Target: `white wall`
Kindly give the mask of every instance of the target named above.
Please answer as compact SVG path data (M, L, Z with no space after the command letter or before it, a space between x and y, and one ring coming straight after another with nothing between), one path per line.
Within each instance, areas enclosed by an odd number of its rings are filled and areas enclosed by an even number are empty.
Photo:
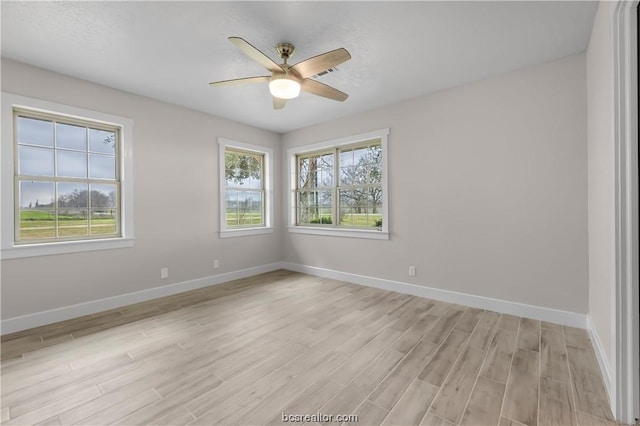
M134 120L135 244L132 248L6 260L2 260L2 320L94 300L276 262L281 259L281 233L225 239L219 239L218 178L218 136L273 148L275 156L275 180L280 180L280 135L195 111L130 94L3 59L2 64L2 91L126 117ZM281 228L281 199L276 195L275 226ZM160 267L169 266L169 280L160 280ZM213 258L220 260L220 269L213 270Z
M614 234L614 144L613 121L613 58L609 10L609 3L601 2L594 20L594 24L587 52L588 144L588 218L589 240L589 314L611 372L615 371L613 362L615 362L613 338L613 300L615 281Z
M283 136L283 149L377 129L389 127L389 186L391 239L387 241L353 239L286 233L284 239L284 259L288 262L432 287L584 314L588 312L587 185L587 125L585 55L581 54L537 66L317 126L288 133ZM417 266L417 277L408 277L408 265Z

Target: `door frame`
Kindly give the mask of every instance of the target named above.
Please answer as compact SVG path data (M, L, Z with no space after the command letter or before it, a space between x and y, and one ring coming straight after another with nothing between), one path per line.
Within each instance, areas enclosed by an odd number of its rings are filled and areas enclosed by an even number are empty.
M638 71L637 11L638 0L617 0L611 16L612 20L614 88L614 94L615 196L615 278L614 295L615 307L613 323L615 330L615 395L612 395L613 409L617 419L633 425L640 416L640 408L639 323L638 261L639 257L638 186Z

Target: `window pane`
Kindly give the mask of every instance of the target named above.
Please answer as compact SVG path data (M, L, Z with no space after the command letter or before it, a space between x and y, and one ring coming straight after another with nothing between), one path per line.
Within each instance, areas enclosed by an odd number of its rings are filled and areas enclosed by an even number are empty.
M116 174L116 165L114 156L99 155L93 154L89 154L89 177L93 179L108 179L115 180Z
M86 153L73 152L69 151L56 151L57 163L57 176L64 177L87 178L87 157Z
M237 162L237 154L227 151L225 153L225 172L226 186L235 186L235 181L236 181L235 177Z
M60 123L56 123L56 147L60 148L87 151L87 132L86 127L64 124Z
M118 216L118 211L115 209L103 208L95 209L95 208L91 210L91 222L90 231L91 235L115 234L117 231L116 220Z
M101 185L92 184L90 186L91 202L91 206L94 211L97 209L112 209L116 207L117 199L117 195L116 193L117 189L117 185L99 184Z
M49 239L55 237L55 213L53 210L37 209L33 208L28 210L21 210L20 213L19 240L26 240Z
M303 188L308 185L310 166L310 159L306 158L298 157L298 187Z
M341 167L345 167L352 166L356 163L354 163L353 154L353 149L341 149L340 152L340 162L339 166Z
M19 185L19 205L21 209L50 209L54 208L54 182L43 182L21 181Z
M262 189L262 180L261 171L257 170L259 171L252 171L251 174L250 179L250 183L249 187L252 189Z
M116 145L116 136L115 132L95 129L90 128L88 132L89 136L89 151L99 153L103 153L115 155L116 151L115 149Z
M54 238L55 234L54 189L54 182L43 182L21 181L19 185L20 228L18 239L22 240L29 239L33 240Z
M354 185L359 184L360 180L358 176L358 169L355 167L344 167L340 169L340 185L345 186L350 185Z
M53 177L54 171L54 153L53 149L21 146L19 148L19 162L18 166L20 175L47 176Z
M226 186L250 189L263 189L263 164L264 156L226 150L225 153L225 172Z
M87 184L77 183L58 183L58 209L63 209L68 208L75 209L88 207L88 201L87 196L88 192L88 188Z
M50 121L38 119L22 117L17 117L17 124L18 144L27 144L53 147L53 123Z
M62 209L58 208L58 237L70 237L75 236L80 237L88 235L88 217L87 210L81 209L72 209L64 208Z
M333 185L333 169L321 169L319 173L319 186L329 187Z

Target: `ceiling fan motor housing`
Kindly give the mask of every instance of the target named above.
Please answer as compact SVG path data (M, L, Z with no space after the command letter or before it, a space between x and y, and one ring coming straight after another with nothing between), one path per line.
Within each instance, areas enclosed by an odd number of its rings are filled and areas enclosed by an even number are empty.
M284 60L285 64L286 64L288 58L290 58L294 53L295 49L294 45L293 45L289 43L280 43L276 45L276 49L281 58Z

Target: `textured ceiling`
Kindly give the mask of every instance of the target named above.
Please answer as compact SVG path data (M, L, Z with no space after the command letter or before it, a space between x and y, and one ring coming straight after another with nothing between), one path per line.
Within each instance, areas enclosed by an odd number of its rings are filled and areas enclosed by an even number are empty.
M184 106L277 132L286 132L539 63L584 51L589 39L597 2L313 2L180 2L15 2L1 1L2 56L115 88ZM352 54L352 59L338 67L338 71L322 77L321 81L348 93L350 98L342 103L303 93L283 110L273 111L267 84L214 88L207 86L210 81L269 74L226 40L230 35L244 38L274 59L278 59L274 46L280 42L291 42L296 48L291 64L341 46Z

